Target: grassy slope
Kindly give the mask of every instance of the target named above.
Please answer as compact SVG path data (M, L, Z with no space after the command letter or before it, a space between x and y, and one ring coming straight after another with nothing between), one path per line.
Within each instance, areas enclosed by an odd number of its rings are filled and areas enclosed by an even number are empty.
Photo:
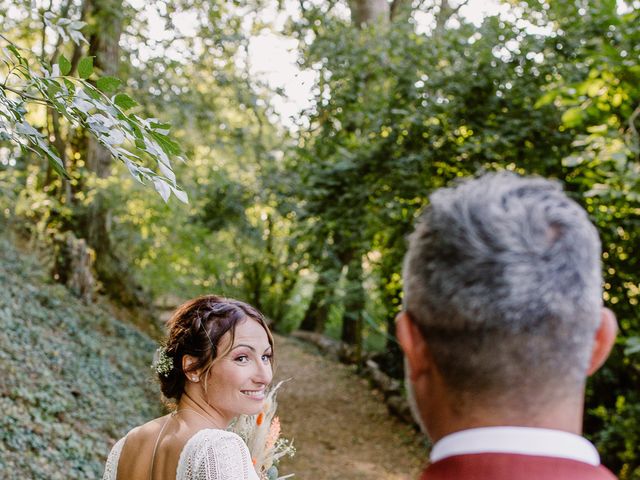
M0 236L0 410L0 478L59 479L101 478L105 458L113 442L130 428L160 414L159 392L152 379L149 365L155 345L149 337L115 319L97 306L84 305L61 286L49 283L45 272L33 257L20 254L12 244Z

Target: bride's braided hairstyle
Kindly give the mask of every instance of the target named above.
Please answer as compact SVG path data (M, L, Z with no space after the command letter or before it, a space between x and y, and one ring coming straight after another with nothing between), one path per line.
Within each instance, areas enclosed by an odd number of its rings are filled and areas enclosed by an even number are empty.
M214 295L208 295L193 299L178 307L168 322L168 336L165 346L167 356L172 359L173 366L166 375L158 375L163 395L168 399L174 399L178 401L184 392L186 377L182 367L182 360L185 354L196 358L195 363L190 367L194 370L202 369L205 379L216 360L227 355L227 351L218 351L219 342L225 333L230 332L231 336L230 349L233 344L236 326L247 319L252 319L258 322L266 331L272 350L274 346L272 337L263 314L253 307L241 301ZM206 389L206 380L204 384Z

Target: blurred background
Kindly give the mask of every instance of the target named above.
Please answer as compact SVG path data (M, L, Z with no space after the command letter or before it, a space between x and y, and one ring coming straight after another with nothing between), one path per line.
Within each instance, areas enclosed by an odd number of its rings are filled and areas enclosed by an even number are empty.
M401 304L401 263L412 222L432 191L460 177L502 169L554 178L589 212L602 237L605 303L616 313L622 330L611 360L589 383L584 430L600 451L604 463L623 479L640 479L640 1L319 0L143 1L135 0L0 0L2 59L0 67L0 256L0 360L7 375L0 382L0 401L6 415L0 421L0 471L21 473L22 478L56 478L54 465L65 465L64 479L99 476L109 441L156 412L157 395L152 384L130 385L162 330L157 317L191 296L213 292L245 300L265 312L278 334L303 330L341 342L345 359L358 368L371 359L391 378L402 379L402 363L392 324ZM91 130L96 125L81 102L56 105L49 78L61 72L109 92L118 88L114 103L132 113L113 121L145 119L161 150L148 147L135 165L113 152L127 141L96 142ZM141 178L141 168L157 163L160 171ZM33 149L19 142L19 134L34 140ZM20 115L22 129L9 126ZM115 112L104 99L104 112Z

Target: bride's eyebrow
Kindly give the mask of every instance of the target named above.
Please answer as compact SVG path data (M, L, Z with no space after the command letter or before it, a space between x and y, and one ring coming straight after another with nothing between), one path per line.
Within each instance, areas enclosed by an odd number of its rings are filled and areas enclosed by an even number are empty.
M245 344L238 344L233 347L232 350L234 350L238 348L243 347L247 348L254 352L255 352L255 348L249 345Z
M245 344L238 344L231 348L232 351L238 348L243 347L247 348L254 352L257 350L253 347L249 345ZM271 348L273 347L269 346L265 349L265 353L273 349Z

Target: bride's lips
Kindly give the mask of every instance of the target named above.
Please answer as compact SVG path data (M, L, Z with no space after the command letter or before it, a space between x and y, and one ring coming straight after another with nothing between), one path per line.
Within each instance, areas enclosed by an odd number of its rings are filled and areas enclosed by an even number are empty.
M264 400L265 396L265 391L266 390L263 389L259 390L241 390L241 393L255 400L260 400L258 401Z

